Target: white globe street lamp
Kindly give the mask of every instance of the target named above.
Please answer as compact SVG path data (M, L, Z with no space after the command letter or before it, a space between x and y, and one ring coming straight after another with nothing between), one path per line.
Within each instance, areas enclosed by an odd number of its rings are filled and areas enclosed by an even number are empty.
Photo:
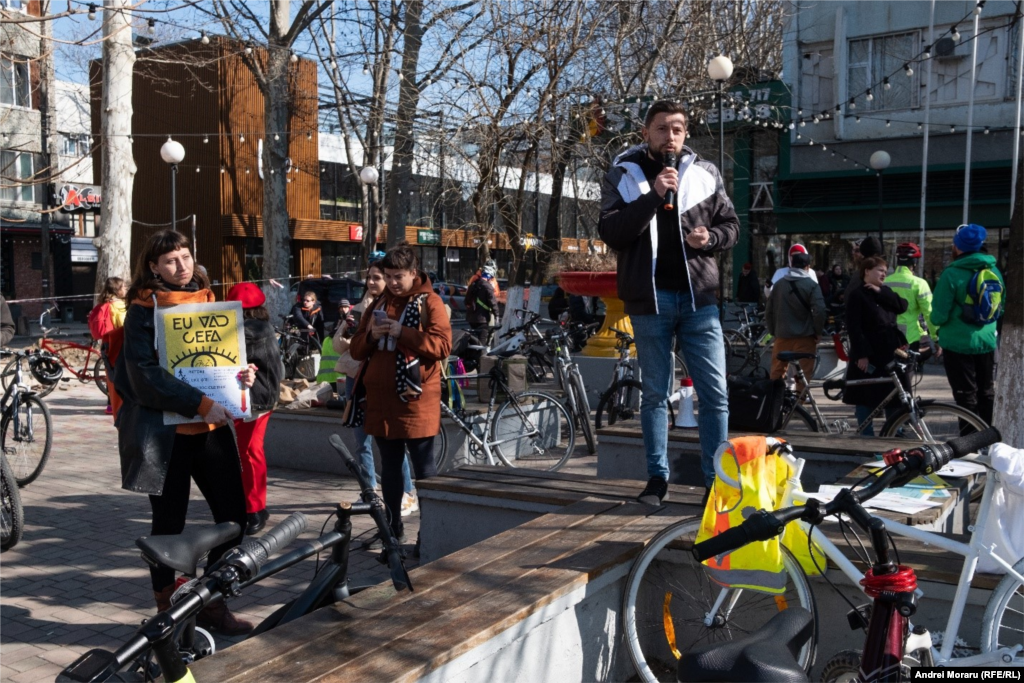
M183 146L178 142L169 137L168 139L162 146L160 150L160 154L163 161L171 166L171 225L172 229L176 230L176 177L178 169L178 164L182 162L185 156L185 151Z
M372 166L366 166L360 170L359 177L361 182L366 185L374 185L377 183L379 176L377 169Z
M724 55L720 55L713 58L708 65L708 73L710 78L717 82L724 81L730 78L733 72L733 64L730 58Z

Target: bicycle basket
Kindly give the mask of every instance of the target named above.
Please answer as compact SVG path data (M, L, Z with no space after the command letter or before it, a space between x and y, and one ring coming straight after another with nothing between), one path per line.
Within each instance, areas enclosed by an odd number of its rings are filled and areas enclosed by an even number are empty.
M60 380L63 374L63 368L56 359L40 356L35 356L30 359L29 364L29 368L32 375L39 382L45 384L53 384Z

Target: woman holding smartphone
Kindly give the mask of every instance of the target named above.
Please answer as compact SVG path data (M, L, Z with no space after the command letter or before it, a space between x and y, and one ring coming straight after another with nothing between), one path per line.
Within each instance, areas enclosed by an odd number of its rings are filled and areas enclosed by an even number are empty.
M400 516L403 492L402 467L407 449L416 480L436 475L432 442L440 427L441 361L448 357L451 347L451 328L442 300L433 291L428 276L421 270L414 250L406 243L390 249L381 262L387 288L368 316L365 312L348 348L352 358L367 363L361 375L365 390L364 431L375 438L382 461L381 483L384 501L389 513L392 533L404 542L404 525Z

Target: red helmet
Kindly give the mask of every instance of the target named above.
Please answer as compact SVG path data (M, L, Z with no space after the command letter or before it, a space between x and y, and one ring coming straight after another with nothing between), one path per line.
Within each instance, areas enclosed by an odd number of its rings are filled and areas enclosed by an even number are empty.
M896 252L897 258L906 259L920 259L922 255L919 247L916 243L906 242L898 245Z

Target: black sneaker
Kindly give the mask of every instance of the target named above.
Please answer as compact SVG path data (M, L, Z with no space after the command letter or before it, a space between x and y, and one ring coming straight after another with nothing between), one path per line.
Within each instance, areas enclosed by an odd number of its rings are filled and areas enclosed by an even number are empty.
M644 490L636 499L640 502L649 505L661 505L668 497L668 489L666 480L658 475L650 478Z

